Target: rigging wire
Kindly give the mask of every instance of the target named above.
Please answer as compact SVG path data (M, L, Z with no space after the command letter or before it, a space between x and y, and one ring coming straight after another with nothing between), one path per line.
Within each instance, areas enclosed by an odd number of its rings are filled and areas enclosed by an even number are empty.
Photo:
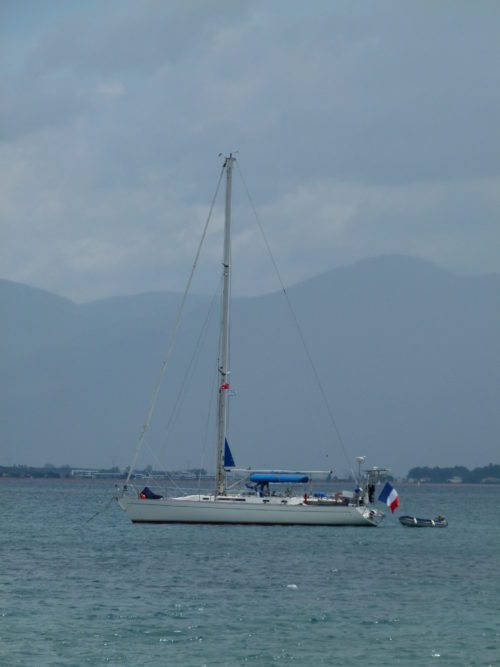
M205 343L209 326L215 310L215 306L222 281L222 276L210 302L208 311L203 325L197 341L195 351L191 359L186 375L185 375L167 426L167 435L160 456L164 455L168 437L168 433L173 427L178 416L176 413L180 409L181 401L185 398L182 395L192 379L194 372L194 368L200 355L202 347ZM200 470L198 477L198 491L200 494L201 480L201 469L202 467L208 440L208 434L210 417L212 413L213 397L216 394L215 389L218 372L216 363L215 371L210 392L209 405L205 430L204 443L201 457ZM167 470L167 475L169 479L177 489L181 488ZM158 463L159 459L153 451L153 454ZM164 463L159 466L165 468ZM152 450L146 442L151 453Z
M201 469L203 469L208 441L213 404L219 373L218 368L219 364L217 360L214 366L209 398L209 402L205 427L205 431L200 463L200 472L198 476L198 493L201 494ZM188 379L191 381L193 373L191 372L194 362L195 357L198 358L205 340L209 324L214 312L218 295L221 291L222 276L213 296L201 331L196 345L197 349L190 362L187 374L192 376ZM186 375L175 405L168 423L167 431L173 426L172 421L177 406L186 383ZM147 441L146 440L145 444L161 469L165 467ZM168 471L166 471L167 477L176 489L181 490L181 488ZM163 456L167 442L166 438L161 456ZM220 346L220 331L218 345Z
M88 523L94 519L94 518L108 509L111 504L116 498L115 496L111 496L111 497L105 505L100 509L93 514L90 518L86 520L86 523Z
M225 162L221 170L215 193L213 197L209 211L192 268L179 309L176 321L170 339L166 355L163 362L154 390L151 402L139 437L137 447L125 482L124 489L128 484L141 450L143 442L153 414L160 388L166 369L167 364L172 350L184 307L191 285L204 241L223 177Z
M179 492L181 488L176 481L167 470L163 459L168 441L169 434L174 425L177 418L185 390L192 379L195 365L205 341L209 324L215 309L216 298L220 290L221 279L212 298L201 330L192 356L187 371L185 375L167 424L165 440L161 451L157 454L155 450L150 446L146 439L143 443L149 451L159 470L164 470L168 479ZM156 478L152 470L148 478L160 482L162 478ZM166 495L166 487L162 485L163 487Z
M297 316L287 292L282 278L263 227L247 186L237 160L236 166L251 207L269 255L294 323L314 375L316 382L342 450L354 479L355 477L351 462L351 458L348 454L335 419L334 415L310 352Z
M214 313L217 296L220 290L221 278L214 294L210 302L208 310L187 369L185 373L167 424L165 440L159 456L163 458L165 451L169 436L177 420L180 409L184 400L187 389L192 380L196 366L207 337L208 329Z

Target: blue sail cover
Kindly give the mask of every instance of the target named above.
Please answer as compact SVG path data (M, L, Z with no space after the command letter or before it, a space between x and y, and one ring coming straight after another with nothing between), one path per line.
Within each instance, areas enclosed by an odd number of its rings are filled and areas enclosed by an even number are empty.
M253 473L249 476L251 481L259 483L305 483L309 481L309 476L298 473Z
M224 468L233 467L235 467L235 463L230 449L228 443L227 439L225 439L224 458Z

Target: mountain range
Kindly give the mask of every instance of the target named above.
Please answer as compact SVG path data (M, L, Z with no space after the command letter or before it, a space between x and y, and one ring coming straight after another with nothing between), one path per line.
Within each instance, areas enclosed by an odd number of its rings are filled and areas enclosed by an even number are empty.
M386 466L399 476L415 465L480 467L498 459L500 443L500 275L456 275L418 258L387 256L364 260L317 276L281 292L232 300L229 441L238 467L332 469L341 476L353 467L352 456L365 455L368 465ZM0 280L1 327L0 402L2 464L97 466L127 466L131 461L163 360L182 295L162 292L117 297L81 304L31 286ZM210 296L195 293L188 301L139 464L172 469L198 467L214 470L215 410L217 387L218 301Z

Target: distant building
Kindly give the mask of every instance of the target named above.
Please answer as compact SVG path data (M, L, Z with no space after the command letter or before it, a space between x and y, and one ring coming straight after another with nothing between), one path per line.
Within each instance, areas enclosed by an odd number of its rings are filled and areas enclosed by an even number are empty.
M462 477L458 476L455 476L447 480L450 484L461 484L463 481Z
M72 477L83 478L92 478L96 476L98 472L97 470L87 469L72 469L71 471L71 475Z
M124 473L119 471L103 471L92 469L71 469L71 477L84 478L101 478L116 479L120 479L124 477Z

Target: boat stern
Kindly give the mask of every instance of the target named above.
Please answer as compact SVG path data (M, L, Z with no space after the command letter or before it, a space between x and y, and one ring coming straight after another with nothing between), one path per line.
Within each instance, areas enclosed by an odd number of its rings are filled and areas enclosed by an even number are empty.
M367 523L373 526L377 526L384 520L385 514L379 510L375 508L367 506L359 506L357 509L363 517Z

